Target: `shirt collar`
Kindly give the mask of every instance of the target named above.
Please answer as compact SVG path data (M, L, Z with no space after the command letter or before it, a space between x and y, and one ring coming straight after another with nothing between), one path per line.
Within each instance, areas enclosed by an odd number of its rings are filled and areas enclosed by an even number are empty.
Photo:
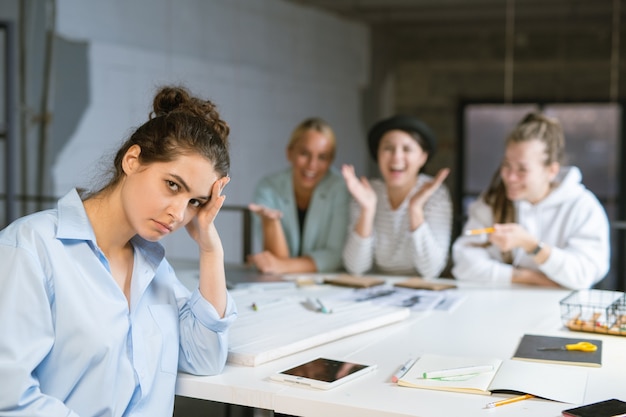
M73 189L64 196L58 201L58 224L57 239L82 240L95 242L96 241L94 232L87 215L82 201L76 189Z
M58 223L57 238L63 240L77 240L90 241L96 247L96 237L84 207L84 205L76 189L73 189L58 201ZM159 266L164 257L165 252L163 247L160 243L147 241L136 234L131 240L134 247L138 249L144 254L145 258L152 266L155 270Z

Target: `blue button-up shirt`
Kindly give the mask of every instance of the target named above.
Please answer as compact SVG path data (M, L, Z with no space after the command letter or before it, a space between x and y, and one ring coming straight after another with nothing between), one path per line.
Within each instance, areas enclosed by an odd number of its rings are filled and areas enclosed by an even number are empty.
M177 370L206 375L219 373L225 365L227 354L227 329L236 317L235 305L229 295L224 319L196 290L191 293L178 281L172 268L165 259L162 245L135 236L132 241L134 248L134 267L131 284L130 304L110 273L108 261L98 247L81 199L75 189L60 200L57 209L44 211L19 219L0 232L0 414L9 411L12 416L172 416Z

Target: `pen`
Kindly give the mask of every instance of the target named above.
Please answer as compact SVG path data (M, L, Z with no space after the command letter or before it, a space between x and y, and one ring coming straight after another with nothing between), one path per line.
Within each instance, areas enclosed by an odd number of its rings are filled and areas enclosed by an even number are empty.
M492 365L480 365L478 366L470 366L457 368L453 368L433 371L425 372L423 374L423 378L426 379L444 378L462 376L481 373L490 371L494 370Z
M416 361L416 359L409 359L392 377L392 381L393 383L397 383L400 378L405 375L407 371L411 368Z
M527 394L519 396L503 400L486 404L485 408L494 408L499 406L508 404L520 401L534 397L535 396L530 394Z
M316 298L316 301L319 307L319 311L325 314L329 314L332 313L332 310L327 308L321 301L319 298Z
M487 228L473 229L465 230L464 235L467 236L482 234L487 234L492 233L496 230L492 227L485 227Z

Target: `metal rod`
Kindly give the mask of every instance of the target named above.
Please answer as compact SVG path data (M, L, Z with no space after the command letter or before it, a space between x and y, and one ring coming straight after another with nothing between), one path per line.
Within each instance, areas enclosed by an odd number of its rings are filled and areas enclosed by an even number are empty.
M515 36L515 0L507 0L505 16L505 50L504 73L504 103L511 103L513 99L514 71L514 58Z
M612 15L613 19L612 26L612 44L611 59L610 82L610 101L616 102L619 96L619 77L620 55L620 18L621 14L620 7L620 0L613 0L613 10Z
M6 141L5 154L5 163L6 221L7 225L17 218L15 210L16 192L15 181L17 177L16 157L15 150L17 145L17 141L15 121L15 88L17 79L16 74L15 62L16 58L15 49L15 25L11 22L3 22L1 26L5 33L5 68L6 72L5 79L5 137Z
M56 2L53 0L49 0L48 7L46 11L46 29L45 48L43 78L43 86L39 110L40 116L39 142L38 153L37 175L36 180L38 194L43 195L46 189L46 179L50 170L49 149L51 115L50 112L50 101L52 77L52 64L54 52L54 43L56 11ZM36 209L40 211L43 207L39 204Z

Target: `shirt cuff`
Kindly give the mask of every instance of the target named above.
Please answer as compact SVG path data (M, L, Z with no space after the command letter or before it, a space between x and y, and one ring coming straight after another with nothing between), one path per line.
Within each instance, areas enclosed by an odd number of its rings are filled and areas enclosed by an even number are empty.
M224 332L233 323L237 316L237 311L235 303L230 294L227 291L227 301L226 310L223 318L220 317L214 306L201 295L199 289L195 289L192 293L189 299L189 305L192 312L199 322L207 328L217 332Z
M564 259L563 254L560 249L550 245L550 254L546 260L540 265L538 265L538 269L543 273L551 280L564 287L568 287L572 284L569 282L560 282L559 277L559 271L563 270L563 265Z

